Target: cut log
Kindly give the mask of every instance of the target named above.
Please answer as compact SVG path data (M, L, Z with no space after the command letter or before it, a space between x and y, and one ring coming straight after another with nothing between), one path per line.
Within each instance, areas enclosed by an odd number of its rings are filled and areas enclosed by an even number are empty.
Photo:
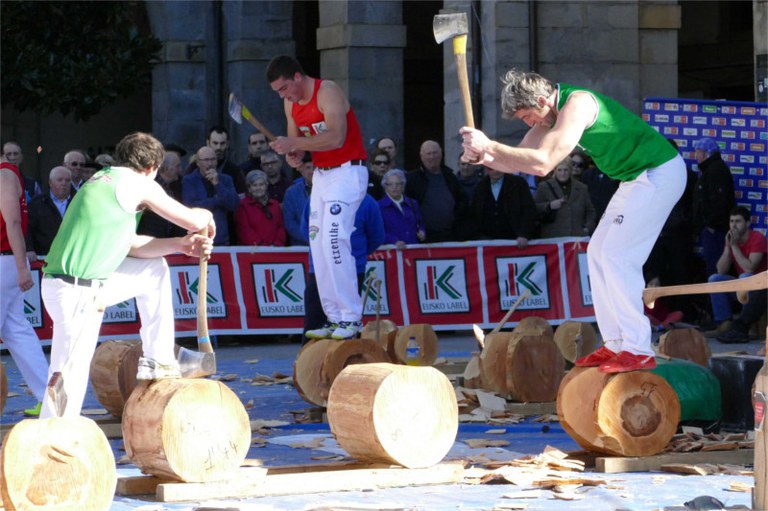
M543 335L522 335L514 333L508 345L506 357L506 388L508 396L512 401L523 402L545 402L554 401L565 370L565 361L558 347L553 341L551 333Z
M484 341L484 347L479 358L480 362L482 389L490 392L494 392L503 396L507 394L506 377L507 366L506 361L509 343L512 337L512 332L500 332L486 335Z
M470 389L479 389L483 388L481 373L480 352L472 352L470 361L468 362L463 375L464 380L463 387Z
M435 465L443 459L454 443L458 429L458 407L454 390L447 377L432 367L406 366L384 363L349 366L340 373L332 386L328 402L328 422L337 441L350 455L362 461L396 464L411 468L422 468Z
M8 391L7 376L6 376L4 364L0 361L0 415L2 414L7 399Z
M29 419L17 423L5 437L0 457L2 472L0 479L0 492L6 510L63 511L104 511L110 508L114 495L117 479L114 457L109 442L94 421L81 416L70 418Z
M250 445L251 433L248 415L240 399L222 382L202 379L171 379L152 382L143 382L138 385L126 403L122 423L125 448L128 456L144 473L186 482L203 482L220 480L237 470L245 458Z
M115 417L121 417L125 403L136 384L136 375L138 359L141 355L141 340L109 340L101 343L96 349L90 365L90 376L91 384L97 399L106 410Z
M429 366L433 365L437 358L438 352L438 341L436 333L430 324L412 324L403 326L397 333L394 344L394 355L393 362L405 364L407 361L407 346L412 336L419 345L419 355L418 362L413 365L424 366Z
M601 373L597 367L587 368L575 368L562 381L557 398L557 412L562 426L578 444L587 450L621 456L650 456L662 451L667 445L676 431L680 418L680 405L675 391L661 376L645 371L613 374Z
M329 339L320 339L309 342L300 350L294 363L293 378L294 386L301 397L309 403L325 408L332 383L336 377L347 365L378 362L389 362L389 357L383 348L370 339L356 339L345 341L340 341Z
M387 352L390 357L390 361L395 362L394 353L394 342L397 335L398 327L392 320L375 320L367 323L360 337L377 341L377 328L379 329L378 336L379 345Z
M568 362L572 363L577 359L586 355L594 351L597 345L597 336L595 331L590 323L570 320L564 322L558 326L554 333L554 341L559 348L563 356Z
M709 360L712 354L708 341L699 330L692 328L686 328L684 329L674 329L667 332L660 337L659 342L659 352L672 357L691 361L705 367L709 368Z
M535 316L528 316L520 320L512 331L520 333L524 331L530 331L532 328L532 333L536 333L536 329L541 329L543 334L548 334L551 338L553 335L553 330L545 318Z

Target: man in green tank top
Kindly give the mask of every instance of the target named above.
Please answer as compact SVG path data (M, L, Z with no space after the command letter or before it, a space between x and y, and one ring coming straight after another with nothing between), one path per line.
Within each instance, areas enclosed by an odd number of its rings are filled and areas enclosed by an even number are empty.
M590 240L587 252L591 292L596 318L605 345L593 353L576 361L576 366L599 366L600 371L611 373L655 368L649 321L643 312L642 291L645 286L642 268L671 210L682 194L686 182L685 164L674 148L653 128L613 99L590 90L565 84L556 84L537 74L511 70L504 76L501 103L504 116L522 120L531 128L517 146L508 146L488 138L482 131L467 127L461 129L465 160L506 172L520 171L544 177L576 147L588 154L603 173L621 182Z
M79 416L85 395L90 365L103 317L104 308L135 297L142 324L140 332L144 356L139 361L138 379L148 380L180 376L174 353L174 318L169 269L163 256L174 252L197 256L210 254L215 228L211 213L203 208L190 209L170 197L154 179L164 157L163 144L146 133L134 133L123 138L116 147L115 156L118 165L100 171L81 187L68 208L43 266L42 298L53 323L53 332L49 378L54 372L60 372L68 402L62 416ZM141 211L149 209L191 233L183 237L158 239L135 234ZM41 412L41 418L54 417L56 412L53 401L46 395Z

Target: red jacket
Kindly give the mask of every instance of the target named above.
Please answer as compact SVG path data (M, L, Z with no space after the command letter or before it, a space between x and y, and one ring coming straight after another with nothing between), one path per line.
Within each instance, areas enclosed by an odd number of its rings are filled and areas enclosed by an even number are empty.
M241 200L239 207L235 211L234 218L238 241L239 245L278 246L285 246L286 236L281 208L279 203L273 199L269 199L266 206L262 206L259 202L250 197L246 197Z

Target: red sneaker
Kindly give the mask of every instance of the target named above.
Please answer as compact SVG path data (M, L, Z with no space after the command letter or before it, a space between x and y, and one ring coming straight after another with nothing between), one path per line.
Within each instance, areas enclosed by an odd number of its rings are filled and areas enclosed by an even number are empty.
M602 346L597 350L586 356L579 358L573 364L578 367L592 367L599 366L615 358L617 354L606 347Z
M620 351L615 358L600 365L599 371L607 373L618 373L652 369L656 367L655 357L651 356L641 355L636 355L626 351Z

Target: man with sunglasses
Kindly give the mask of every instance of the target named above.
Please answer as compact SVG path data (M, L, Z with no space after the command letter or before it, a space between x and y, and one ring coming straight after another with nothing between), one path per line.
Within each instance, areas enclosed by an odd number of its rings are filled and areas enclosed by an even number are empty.
M82 177L82 173L86 163L86 157L84 152L74 149L66 153L62 164L69 169L72 175L72 186L75 190L79 189L83 181Z

